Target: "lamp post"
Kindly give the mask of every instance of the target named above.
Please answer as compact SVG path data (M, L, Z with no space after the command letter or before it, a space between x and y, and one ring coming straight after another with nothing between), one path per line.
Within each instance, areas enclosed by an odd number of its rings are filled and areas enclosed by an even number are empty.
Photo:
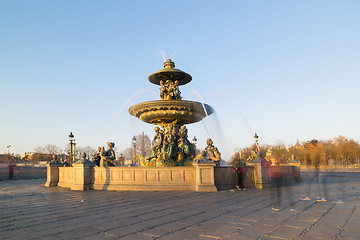
M195 135L192 141L194 142L192 143L194 147L195 157L197 154L196 147L197 143L197 139Z
M76 145L74 136L71 131L69 135L70 147L69 162L70 164L74 162L75 162L75 145Z
M7 145L8 155L8 161L10 161L10 150L9 150L11 146L12 145Z
M124 158L122 152L120 155L120 165L123 166L124 164Z
M132 145L134 149L134 156L132 164L135 162L136 164L135 160L136 154L136 142L137 140L135 136L132 138Z
M118 152L117 150L115 159L114 163L115 161L115 166L119 166L120 164L120 157L119 159L118 155L119 157Z
M256 132L254 136L255 144L258 152L259 150L260 152L260 149L258 145L258 139L259 137Z
M8 147L7 145L8 155L10 155L10 151L9 150L11 146L12 145L8 145Z
M193 140L193 144L196 149L197 140L196 136L194 136Z

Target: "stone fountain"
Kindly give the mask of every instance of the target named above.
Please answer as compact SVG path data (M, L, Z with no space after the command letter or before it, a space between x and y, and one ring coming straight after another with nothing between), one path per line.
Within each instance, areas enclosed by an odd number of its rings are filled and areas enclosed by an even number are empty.
M220 154L211 139L207 139L207 146L201 154L195 157L195 146L188 139L188 132L186 125L198 122L215 111L207 104L182 99L179 86L189 83L192 79L190 75L176 68L172 60L167 60L164 64L164 68L150 75L148 80L154 84L160 85L160 100L139 103L129 108L129 113L147 123L154 124L156 134L154 138L150 156L139 160L142 167L130 166L113 166L111 163L114 157L113 143L108 143L108 150L99 147L99 153L95 160L96 164L87 160L85 156L70 167L55 163L48 163L46 187L54 186L67 187L73 190L84 190L88 189L105 190L148 191L167 191L190 190L210 192L217 191L215 184L215 167L220 160Z
M188 84L192 79L191 75L176 68L174 63L169 59L164 62L164 68L148 76L148 80L152 83L160 86L160 100L150 101L137 104L129 108L129 113L133 116L147 123L158 125L155 129L156 134L154 138L150 156L140 160L140 166L155 166L159 167L166 166L191 166L195 157L195 147L188 139L187 129L185 125L195 123L214 112L213 108L206 104L193 101L183 100L178 86ZM220 160L220 152L218 155L218 160Z
M147 123L156 125L155 130L156 134L154 138L150 156L139 161L142 167L130 166L114 166L110 163L115 159L114 143L108 143L108 150L100 149L96 160L97 164L88 160L85 155L71 166L65 166L55 160L47 164L47 181L45 186L49 187L56 186L65 187L75 190L85 190L89 189L104 190L135 191L168 191L191 190L209 192L230 188L235 184L234 174L226 167L218 167L221 156L211 139L207 139L207 146L201 154L195 156L195 146L189 142L186 125L198 122L215 111L207 104L186 100L182 100L179 86L189 83L192 79L190 75L178 69L175 69L175 65L170 59L164 63L164 68L150 75L148 80L154 84L160 85L160 100L139 103L129 108L129 113ZM254 185L260 189L269 182L266 174L268 166L264 166L260 161L251 166L247 167L247 179L246 186ZM299 167L293 166L284 166L282 170L283 176L289 176L300 173Z

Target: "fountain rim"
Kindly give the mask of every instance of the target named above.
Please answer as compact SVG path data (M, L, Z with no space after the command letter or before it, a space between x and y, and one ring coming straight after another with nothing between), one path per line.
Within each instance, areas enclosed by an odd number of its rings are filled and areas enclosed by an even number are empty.
M163 75L169 73L173 73L178 74L182 77L178 79L174 79L178 81L178 85L184 85L190 82L192 79L191 75L179 69L173 68L163 68L153 73L148 76L148 80L152 83L158 85L160 85L160 81L163 80L158 77L159 75ZM168 80L173 80L171 79L170 79Z
M132 106L128 109L129 114L145 122L154 124L153 122L149 122L141 119L141 115L150 112L167 110L172 111L184 111L189 112L197 116L195 121L193 120L186 121L185 125L186 124L190 124L195 123L200 121L204 118L209 116L215 112L214 108L207 104L199 102L187 100L152 100L154 101L149 101L136 104ZM158 117L160 118L161 114Z

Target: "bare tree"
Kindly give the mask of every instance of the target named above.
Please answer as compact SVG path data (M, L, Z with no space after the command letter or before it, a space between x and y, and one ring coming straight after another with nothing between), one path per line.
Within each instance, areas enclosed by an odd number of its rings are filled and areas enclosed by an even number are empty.
M129 147L127 148L121 153L126 160L134 159L134 149L133 147Z
M51 155L59 153L60 149L59 147L53 144L48 144L44 146L38 146L34 148L34 150L36 153L49 154Z
M77 156L77 158L81 158L81 154L85 152L86 153L88 158L91 158L92 156L96 151L96 149L88 145L83 147L81 146L76 145L75 148L75 156ZM65 152L65 154L69 155L70 153L70 145L68 144L67 143L64 150Z
M43 146L37 146L34 148L34 152L37 153L45 153L45 150Z
M60 149L59 147L53 144L47 144L45 147L46 152L51 155L59 153Z
M94 148L88 145L84 147L80 146L79 145L76 149L75 147L75 154L80 154L80 155L85 152L87 154L88 158L92 158L90 157L97 151Z
M135 136L136 140L135 155L139 155L145 158L145 157L150 155L151 147L151 141L149 137L146 134L142 133L140 134ZM134 159L134 148L135 147L132 146L128 147L123 151L121 153L125 159L129 160L130 159Z
M141 155L144 158L150 155L151 147L151 141L149 137L142 132L142 134L136 136L137 142L136 153L137 155Z

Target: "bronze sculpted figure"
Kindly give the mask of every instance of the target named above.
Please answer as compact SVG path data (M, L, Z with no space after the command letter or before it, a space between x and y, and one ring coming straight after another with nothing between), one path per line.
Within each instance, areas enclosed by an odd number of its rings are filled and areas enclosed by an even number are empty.
M165 134L158 126L154 129L156 134L153 139L153 147L151 148L151 152L150 157L144 158L140 160L140 166L159 166L157 167L165 166L187 166L192 165L193 161L198 162L204 162L208 161L216 164L216 166L220 166L221 154L217 148L213 145L213 141L210 139L207 140L207 146L203 152L203 153L195 157L195 147L188 139L188 131L185 125L179 127L173 123L165 126Z
M207 147L205 149L206 154L207 158L211 160L216 163L216 166L220 166L221 155L217 148L213 145L213 141L210 139L208 139L207 142Z
M167 88L165 84L164 85L164 81L161 80L160 83L160 98L164 100L168 99L167 98Z
M188 139L188 131L186 127L187 126L182 126L180 127L179 136L180 140L185 143L190 143Z
M181 100L181 96L180 95L181 93L178 86L178 81L174 81L174 82L170 80L166 80L164 84L164 82L162 79L160 82L160 98L164 100L169 100L174 99Z
M170 87L170 91L171 99L174 99L181 100L181 96L180 95L181 93L178 86L178 81L174 81L176 82L171 82Z
M195 149L193 145L189 142L187 133L188 131L184 125L179 128L175 123L164 126L165 132L158 127L154 128L156 134L153 139L153 147L152 145L150 156L146 158L140 159L140 166L177 166L192 165L192 162L195 155Z
M193 145L193 144L190 143L188 139L188 131L186 127L187 126L181 126L180 129L179 134L178 147L179 151L178 152L178 156L177 160L178 162L182 162L182 164L178 164L179 165L183 165L183 164L190 165L186 163L188 162L191 162L192 160L195 156L195 149Z
M101 156L100 157L101 147L98 147L98 151L94 153L93 158L94 162L96 166L100 166Z
M174 161L176 156L177 151L176 136L173 132L173 126L169 125L168 125L165 131L164 139L163 144L162 150L163 158L165 161L170 163L171 165Z
M208 158L206 153L205 151L201 151L201 153L197 155L194 159L194 162L197 163L213 163L213 161Z
M114 143L110 142L107 143L108 150L105 151L104 147L99 147L99 154L101 159L100 160L100 164L98 164L102 167L111 166L115 166L114 161L116 157L115 154L114 147Z
M155 127L154 129L156 134L153 139L153 146L151 148L150 159L153 158L157 158L160 152L161 152L161 148L163 144L164 134L164 133L159 127Z

